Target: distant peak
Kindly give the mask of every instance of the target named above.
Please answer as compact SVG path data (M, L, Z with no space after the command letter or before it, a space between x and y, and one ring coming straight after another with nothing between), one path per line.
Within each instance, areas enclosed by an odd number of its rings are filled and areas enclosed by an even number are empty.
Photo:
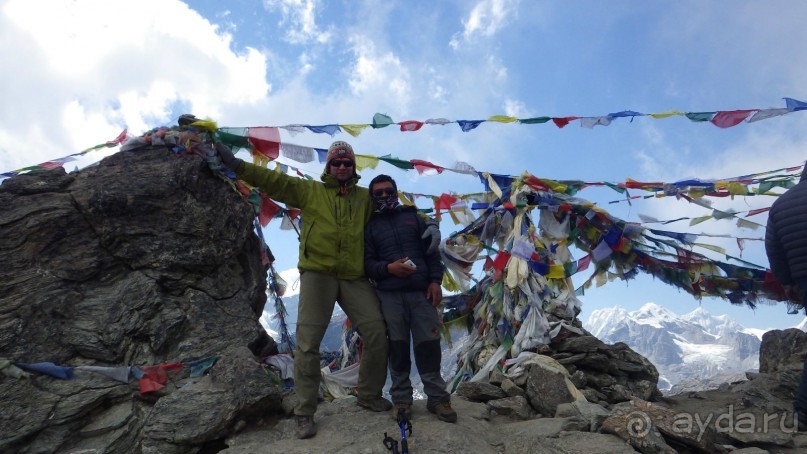
M643 305L636 313L648 313L659 314L659 313L667 315L676 316L676 314L669 309L654 302L648 302Z

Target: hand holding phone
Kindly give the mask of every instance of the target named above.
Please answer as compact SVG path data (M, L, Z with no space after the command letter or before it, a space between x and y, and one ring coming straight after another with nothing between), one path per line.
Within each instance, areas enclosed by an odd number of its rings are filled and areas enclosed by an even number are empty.
M394 261L388 264L387 267L388 272L394 276L403 278L407 277L417 270L415 264L407 257L405 257Z

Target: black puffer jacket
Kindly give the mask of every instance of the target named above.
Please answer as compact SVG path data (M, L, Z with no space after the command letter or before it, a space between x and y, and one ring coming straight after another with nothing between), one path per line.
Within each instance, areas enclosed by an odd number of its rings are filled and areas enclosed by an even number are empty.
M431 282L441 283L444 268L438 252L427 256L425 252L427 246L421 237L426 228L425 220L417 213L416 207L400 206L391 212L374 213L365 229L365 274L375 282L376 287L382 290L425 290ZM415 263L417 270L406 278L395 277L387 271L387 265L406 256Z
M774 202L769 213L766 234L765 245L771 269L778 280L785 285L791 285L807 281L807 172L803 172L799 183L787 191Z

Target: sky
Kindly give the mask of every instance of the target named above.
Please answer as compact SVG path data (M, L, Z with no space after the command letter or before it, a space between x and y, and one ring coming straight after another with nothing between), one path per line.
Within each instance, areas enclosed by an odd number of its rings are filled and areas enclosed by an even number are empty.
M784 107L783 96L807 101L806 2L793 1L565 2L503 0L391 1L245 0L221 1L1 0L0 5L0 59L3 63L0 111L0 173L66 156L116 137L124 127L134 136L155 127L174 124L180 114L191 113L232 127L371 123L374 113L385 113L395 121L430 119L473 120L494 116L600 116L628 109L651 114L674 109L687 112ZM358 153L424 160L448 167L461 160L490 173L517 175L525 171L544 178L615 182L726 178L803 164L807 156L807 112L796 113L724 129L680 117L616 119L609 125L583 129L577 121L561 129L552 124L485 123L465 133L456 125L426 125L418 132L402 132L394 127L365 130L360 136L281 132L281 141L324 149L334 140L347 140ZM714 298L698 299L642 274L637 279L590 289L582 298L584 321L593 310L618 305L632 311L651 301L683 314L701 306L714 315L727 314L749 328L784 328L797 325L804 316L788 315L783 304L748 309ZM621 197L610 189L589 188L577 194L625 220L639 222L639 214L665 219L708 214L703 208L670 198L609 204ZM460 174L420 175L381 163L377 169L362 172L364 184L380 172L393 176L402 190L429 194L482 192L478 178ZM289 277L297 261L297 238L292 232L278 230L276 220L266 230L267 241L277 259L275 267ZM690 227L687 222L668 224L664 229L692 233L721 233L746 238L764 238L764 229L739 229L730 221L712 220ZM715 207L742 211L771 205L770 196L715 201ZM762 241L749 241L741 258L767 267ZM66 167L72 171L116 151L93 152ZM322 164L284 161L315 177L322 173ZM741 254L734 239L710 240L736 257ZM441 225L444 237L461 228L445 219ZM575 276L577 286L589 275ZM765 214L753 218L764 226Z

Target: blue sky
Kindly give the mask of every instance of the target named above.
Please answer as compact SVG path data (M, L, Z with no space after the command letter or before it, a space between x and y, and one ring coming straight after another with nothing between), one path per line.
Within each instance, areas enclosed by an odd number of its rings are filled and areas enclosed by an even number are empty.
M0 0L0 58L4 63L0 117L0 172L65 156L115 137L126 126L133 135L176 120L184 112L215 119L221 126L271 126L292 124L369 123L376 112L388 114L396 121L436 118L475 120L493 116L598 116L624 110L652 113L669 110L704 111L784 107L783 96L807 101L807 30L803 25L807 4L799 1L561 2L489 0L467 1L173 1L53 1L45 8L26 0ZM449 167L459 160L491 173L516 174L526 171L545 178L617 182L731 177L801 164L807 157L807 113L797 113L725 129L679 117L615 119L610 126L587 129L574 122L562 129L554 126L486 123L471 132L461 132L457 125L427 126L417 132L401 132L393 127L365 131L360 135L282 134L282 141L323 148L336 138L349 141L359 153L426 160ZM717 299L698 300L644 275L632 282L612 282L583 296L583 320L595 309L619 304L631 310L651 300L684 314L700 304L714 314L727 313L748 327L789 327L801 322L801 316L787 315L783 305L748 310ZM609 205L619 196L611 190L585 189L579 196L599 203L617 217L637 222L639 213L663 219L704 215L704 209L676 200L652 199ZM449 173L427 176L382 165L363 174L365 183L380 171L392 175L403 190L433 194L481 192L477 178ZM295 268L296 238L271 223L266 233L281 270ZM710 221L691 227L685 222L667 225L668 230L762 238L764 230L737 229L730 221ZM715 201L715 206L744 210L771 205L772 199L756 198ZM742 258L767 266L762 242L751 242ZM739 256L735 240L710 241ZM316 176L322 166L288 162ZM98 152L67 168L83 165L104 155ZM459 228L444 220L444 236Z

